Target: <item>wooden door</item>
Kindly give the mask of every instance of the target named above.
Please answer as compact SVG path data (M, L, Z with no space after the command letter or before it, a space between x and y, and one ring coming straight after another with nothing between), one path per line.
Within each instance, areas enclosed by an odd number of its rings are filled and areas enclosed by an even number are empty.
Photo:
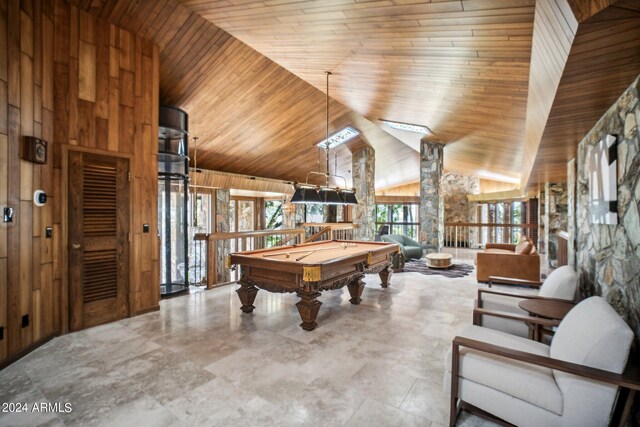
M116 320L127 316L129 304L128 300L129 242L129 161L125 159L78 152L69 152L68 190L69 210L69 233L68 237L69 251L70 330L77 330Z

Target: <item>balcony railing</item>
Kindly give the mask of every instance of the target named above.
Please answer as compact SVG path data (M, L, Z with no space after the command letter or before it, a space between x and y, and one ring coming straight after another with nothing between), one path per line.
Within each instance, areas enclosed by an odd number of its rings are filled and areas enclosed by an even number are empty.
M445 223L444 232L444 247L472 248L479 248L484 247L486 243L516 243L521 232L531 236L530 230L538 227L537 225L525 224L504 224L482 223Z
M358 228L358 224L348 223L304 223L300 225L306 230L306 241L342 240L355 240L355 230Z
M207 236L208 246L208 250L207 287L210 288L235 281L239 278L238 271L231 271L225 264L225 260L227 255L234 252L267 248L275 246L299 244L305 242L305 228L296 228L294 229L284 229L262 230L242 232L215 233Z

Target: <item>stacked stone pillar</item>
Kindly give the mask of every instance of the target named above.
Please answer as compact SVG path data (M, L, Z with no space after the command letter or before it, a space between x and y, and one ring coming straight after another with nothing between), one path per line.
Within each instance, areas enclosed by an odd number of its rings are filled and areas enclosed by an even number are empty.
M216 206L215 233L230 232L230 214L229 210L230 198L230 190L226 189L218 189L216 192ZM230 252L230 244L228 240L220 240L215 242L216 257L215 262L215 283L229 282L230 278L229 271L225 264L226 257Z
M568 221L567 229L569 237L568 242L568 265L575 269L576 269L576 238L577 234L576 225L576 184L577 180L576 173L576 159L573 159L567 163L567 177L568 209L567 215Z
M444 145L440 143L421 139L420 150L420 242L426 246L427 253L441 252L443 245L444 223L444 204L442 188L441 184L443 175L443 153Z
M353 185L356 190L356 196L359 203L353 207L353 223L359 226L354 233L357 240L374 240L376 231L375 226L375 150L370 147L366 147L352 153L352 173Z

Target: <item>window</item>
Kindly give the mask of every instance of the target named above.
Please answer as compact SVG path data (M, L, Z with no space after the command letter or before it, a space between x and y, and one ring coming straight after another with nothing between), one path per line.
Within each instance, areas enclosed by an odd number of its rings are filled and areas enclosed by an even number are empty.
M348 126L333 134L328 137L328 139L324 139L318 143L316 145L322 148L333 148L346 142L352 139L361 133L359 131L349 126Z
M271 201L265 201L265 218L264 223L265 225L264 229L278 229L282 228L283 224L283 210L282 212L283 205L282 201L278 200Z
M305 204L305 223L324 223L324 206L320 204Z
M418 214L418 204L378 204L376 207L376 225L379 233L383 226L387 225L389 234L400 234L405 235L414 239L418 238L419 227Z

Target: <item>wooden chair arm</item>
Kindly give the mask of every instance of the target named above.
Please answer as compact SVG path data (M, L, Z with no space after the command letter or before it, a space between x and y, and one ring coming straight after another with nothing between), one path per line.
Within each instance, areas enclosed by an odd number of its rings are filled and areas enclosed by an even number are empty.
M559 325L560 321L553 319L548 319L513 313L501 311L489 310L482 308L475 308L473 311L473 324L481 326L479 321L482 316L489 316L503 318L535 324L551 328Z
M478 307L483 307L481 306L482 298L482 294L487 294L524 299L533 299L550 301L569 302L573 302L568 300L558 298L544 297L538 295L518 294L502 291L498 291L491 289L487 289L480 288L478 291L478 298L477 296L478 303Z
M537 288L541 287L542 281L534 281L523 279L512 278L508 277L496 276L489 276L489 288L495 283L499 283L512 284L532 287Z
M529 353L491 344L485 342L464 337L456 336L453 340L453 354L459 355L459 347L465 347L498 356L531 364L565 372L586 378L634 390L640 390L640 378L632 377L626 375L561 360ZM458 359L452 363L458 363Z

